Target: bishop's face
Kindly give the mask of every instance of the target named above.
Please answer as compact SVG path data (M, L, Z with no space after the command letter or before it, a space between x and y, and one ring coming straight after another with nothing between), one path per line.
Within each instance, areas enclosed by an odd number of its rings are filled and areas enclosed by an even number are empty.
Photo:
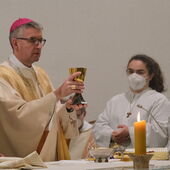
M42 42L43 38L42 37L42 31L38 30L34 28L26 28L28 29L24 29L22 33L22 37L15 38L13 41L14 43L13 48L14 46L14 54L25 66L30 67L35 62L39 61L39 59L41 54L41 50L44 44Z

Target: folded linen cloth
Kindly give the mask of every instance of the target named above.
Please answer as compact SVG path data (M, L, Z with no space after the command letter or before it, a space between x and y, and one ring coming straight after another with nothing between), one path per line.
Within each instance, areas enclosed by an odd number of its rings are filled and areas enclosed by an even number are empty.
M28 169L43 168L47 168L47 167L43 162L36 151L23 158L17 157L0 157L0 169Z

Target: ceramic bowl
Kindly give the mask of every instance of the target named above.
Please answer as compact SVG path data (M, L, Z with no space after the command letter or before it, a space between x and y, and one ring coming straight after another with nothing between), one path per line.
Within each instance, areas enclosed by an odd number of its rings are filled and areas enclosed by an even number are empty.
M100 148L95 148L90 150L90 155L95 158L97 159L102 158L106 158L110 157L110 156L114 151L114 149L113 148L109 148L99 147Z

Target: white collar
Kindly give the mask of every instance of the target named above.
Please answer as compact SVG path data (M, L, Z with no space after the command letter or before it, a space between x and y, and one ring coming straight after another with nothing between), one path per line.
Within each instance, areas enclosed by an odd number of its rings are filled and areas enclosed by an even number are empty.
M18 60L14 54L11 54L9 58L10 62L16 66L18 68L22 70L22 69L25 70L30 71L34 71L33 65L32 67L28 67L26 66Z
M12 54L9 58L9 61L14 69L16 69L17 72L17 70L25 76L23 77L31 78L29 79L34 79L33 76L35 76L36 72L34 68L34 66L30 67L25 66L25 65L18 60L15 55Z

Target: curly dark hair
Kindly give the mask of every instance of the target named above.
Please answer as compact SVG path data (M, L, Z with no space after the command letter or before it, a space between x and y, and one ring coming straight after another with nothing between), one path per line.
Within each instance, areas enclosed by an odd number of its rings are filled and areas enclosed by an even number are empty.
M148 71L149 75L153 75L153 77L150 81L149 83L149 87L150 87L158 92L163 92L165 91L164 86L164 79L162 73L162 72L158 63L152 58L144 54L138 54L136 55L131 57L131 59L129 61L127 66L129 65L132 60L139 60L143 62L145 64Z

